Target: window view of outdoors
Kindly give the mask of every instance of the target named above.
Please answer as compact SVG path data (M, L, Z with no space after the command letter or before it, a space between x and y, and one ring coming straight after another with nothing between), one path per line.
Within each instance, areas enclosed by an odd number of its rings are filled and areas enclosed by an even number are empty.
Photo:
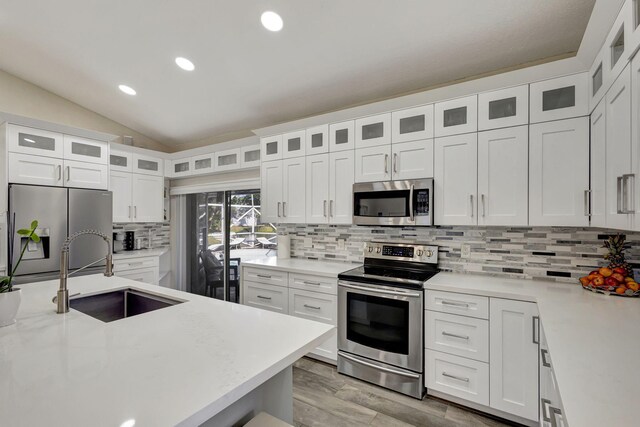
M192 225L196 227L197 245L194 264L198 266L198 275L192 275L191 292L219 299L225 299L225 267L228 272L228 293L226 298L230 301L239 302L239 266L243 261L276 255L276 228L273 224L261 222L260 199L260 190L229 192L230 212L228 223L225 217L225 192L202 193L195 195L195 213L197 218ZM225 246L229 247L229 261L225 262ZM229 227L229 239L225 242L225 227Z

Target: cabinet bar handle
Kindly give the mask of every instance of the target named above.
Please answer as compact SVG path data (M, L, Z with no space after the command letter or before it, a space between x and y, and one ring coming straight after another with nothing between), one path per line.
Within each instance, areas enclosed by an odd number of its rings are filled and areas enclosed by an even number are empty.
M397 153L394 153L393 156L393 172L396 173L397 173Z
M385 154L385 158L384 160L385 166L385 170L384 171L386 175L388 172L388 161L389 155L387 154Z
M134 208L134 219L137 219L137 205L135 205Z
M543 398L541 398L542 408L542 417L545 422L550 422L551 418L549 412L550 412L548 408L551 404L551 401L547 399Z
M586 216L590 216L589 202L591 190L584 190L584 215Z
M262 278L270 279L273 277L270 275L256 274L256 276Z
M551 365L547 360L548 350L544 349L541 349L541 360L544 367L548 367L549 369L551 366Z
M303 284L319 286L322 284L320 282L304 281L303 280Z
M60 165L59 164L57 168L58 170L58 180L59 182L62 178L62 166Z
M67 177L67 182L71 181L70 180L70 166L68 166L66 167Z
M481 194L482 212L482 217L484 218L486 213L485 208L485 195L483 194Z
M280 211L281 203L282 202L277 202L277 216L280 217L281 217Z
M327 215L327 200L324 200L323 203L323 215L326 219Z
M634 195L635 191L634 184L635 174L626 174L622 176L623 180L623 186L625 190L624 207L624 213L629 214L635 213L635 210L633 208L635 203L634 199ZM629 192L629 187L631 189ZM631 182L631 185L628 183Z
M260 295L257 295L257 299L258 298L266 300L270 300L273 298Z
M309 305L308 304L304 304L304 307L307 308L316 310L320 310L321 308L322 307Z
M334 206L334 200L330 200L329 205L329 213L330 217L333 217L334 215L333 204Z
M469 378L465 378L449 374L446 372L442 372L442 376L454 379L468 383L470 382Z
M414 220L414 185L412 184L410 188L409 199L409 219L412 223Z
M441 333L443 336L447 336L461 339L468 340L469 340L469 336L465 336L461 335L453 334L444 331Z
M473 196L471 193L470 198L471 214L470 216L473 218L474 216L474 212L473 214L474 208Z
M532 342L535 344L539 344L539 316L532 316Z
M283 207L282 212L282 216L285 217L286 217L286 201L283 201L282 204Z
M132 206L128 206L128 217L131 218L132 218Z
M442 300L441 303L443 305L448 305L462 307L469 308L469 304L467 303L463 303L447 301L448 300Z
M616 178L617 184L617 198L616 203L617 201L617 214L623 214L624 212L622 209L621 205L621 201L622 197L621 198L622 190L622 176Z

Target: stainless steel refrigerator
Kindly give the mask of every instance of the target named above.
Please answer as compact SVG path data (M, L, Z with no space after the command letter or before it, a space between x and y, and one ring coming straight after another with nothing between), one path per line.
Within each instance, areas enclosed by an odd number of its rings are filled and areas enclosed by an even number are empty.
M57 277L60 269L60 250L65 239L75 232L88 229L97 230L112 236L112 193L108 191L70 188L9 184L9 230L14 229L12 247L10 258L11 269L16 262L25 243L28 247L16 275L17 283L52 279ZM104 241L94 236L81 236L70 244L69 270L75 270L105 256L108 247ZM33 219L39 222L37 233L41 238L41 243L28 242L14 231L22 228L28 228ZM106 262L102 261L82 271L88 273L102 271Z

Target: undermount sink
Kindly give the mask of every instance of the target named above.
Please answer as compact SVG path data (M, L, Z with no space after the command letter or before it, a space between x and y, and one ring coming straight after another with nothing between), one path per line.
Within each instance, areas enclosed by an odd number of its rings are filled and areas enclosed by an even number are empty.
M142 314L182 303L183 301L161 296L130 288L126 288L102 293L78 297L70 299L70 308L74 309L104 322L111 322L117 320Z

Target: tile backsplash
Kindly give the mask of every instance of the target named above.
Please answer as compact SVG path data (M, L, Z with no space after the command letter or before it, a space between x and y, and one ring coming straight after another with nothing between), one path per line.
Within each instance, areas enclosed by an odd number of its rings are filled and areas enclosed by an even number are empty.
M362 250L364 242L375 240L403 242L414 241L427 243L439 246L439 265L442 270L467 273L475 273L533 279L548 279L575 283L577 278L606 263L602 256L607 251L602 246L605 239L617 231L588 228L562 227L478 227L446 226L412 228L315 225L290 225L280 224L278 228L278 234L289 234L291 239L291 257L359 263L363 260ZM625 232L631 248L626 252L629 263L640 263L640 233ZM461 244L468 244L471 250L469 258L461 258ZM305 239L311 239L311 247L305 247ZM341 247L340 239L345 241Z
M153 248L157 248L170 246L170 222L162 222L158 223L121 223L113 224L113 232L122 231L134 231L136 237L144 237L144 248L148 247L149 233L151 230L151 242Z

